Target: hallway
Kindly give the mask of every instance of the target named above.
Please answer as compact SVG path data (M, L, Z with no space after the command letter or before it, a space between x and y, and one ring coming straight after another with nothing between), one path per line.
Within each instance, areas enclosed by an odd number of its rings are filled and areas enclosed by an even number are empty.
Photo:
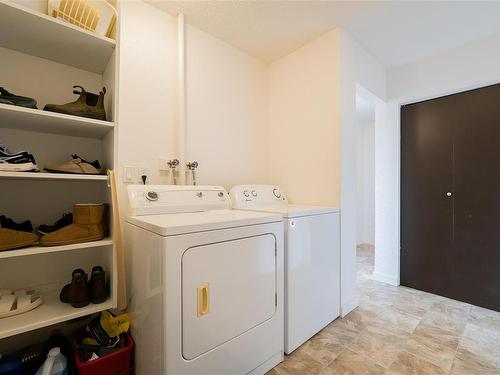
M371 280L374 266L374 248L368 245L360 245L357 250L357 283L360 306L343 319L339 318L324 329L286 358L284 362L267 374L272 375L322 375L353 374L376 375L380 374L403 375L410 374L433 375L489 375L500 374L500 313L424 292L404 287L397 287Z

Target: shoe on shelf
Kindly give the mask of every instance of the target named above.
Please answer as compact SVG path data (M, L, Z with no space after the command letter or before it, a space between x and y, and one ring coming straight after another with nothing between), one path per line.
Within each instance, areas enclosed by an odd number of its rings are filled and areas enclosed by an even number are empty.
M25 313L34 309L42 304L42 298L39 294L32 290L24 290L20 289L13 292L5 290L0 292L0 319L5 318L16 315Z
M43 224L41 225L37 228L37 232L42 235L43 235L54 232L55 231L69 225L73 223L73 217L72 213L64 213L63 216L52 225L47 225Z
M71 160L67 162L59 164L48 165L44 169L49 172L56 173L79 174L100 175L105 173L104 169L102 169L98 159L93 162L89 162L83 159L74 153Z
M5 145L0 145L0 171L17 172L34 171L38 171L37 165L33 155L25 151L18 152L16 153L12 153L7 149Z
M25 232L1 227L0 230L0 251L10 250L29 246L33 245L39 241L39 237L33 233Z
M91 277L89 282L90 298L91 302L95 304L102 303L106 301L108 295L106 286L105 273L103 267L99 266L93 266Z
M0 144L0 158L3 158L16 157L29 155L29 153L25 151L21 151L14 153L10 152L6 145L2 144Z
M88 284L87 282L88 278L87 274L81 269L75 269L72 273L72 282L64 286L60 293L60 301L66 303L70 303L74 308L79 308L87 306L90 302L90 294Z
M104 238L104 228L103 224L104 208L104 204L77 204L73 206L73 223L69 225L43 236L40 241L41 245L46 246L57 246L74 244L100 240Z
M86 92L84 88L80 86L73 86L74 89L78 88L82 91L73 90L73 93L79 95L79 97L76 101L69 103L60 105L56 104L47 104L44 108L44 110L54 112L77 116L96 119L106 121L106 115L104 107L104 96L106 92L105 86L99 94L99 95L92 93Z
M18 231L26 232L30 233L33 232L33 228L32 224L30 220L27 220L21 223L17 223L12 220L11 218L7 218L6 216L2 215L0 217L0 227L8 229L12 229Z
M2 87L0 87L0 103L14 105L28 108L32 108L36 109L37 107L36 106L37 102L35 99L27 97L19 96L11 93Z

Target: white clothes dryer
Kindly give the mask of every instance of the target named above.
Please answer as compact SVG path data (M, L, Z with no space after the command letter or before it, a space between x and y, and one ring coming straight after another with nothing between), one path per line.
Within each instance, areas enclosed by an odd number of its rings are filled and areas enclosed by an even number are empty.
M204 186L172 186L134 185L127 188L133 216L126 218L125 238L130 297L129 309L132 321L132 331L136 344L136 373L140 375L212 375L265 374L283 359L283 225L280 215L232 210L229 196L222 187Z
M339 316L340 312L340 212L337 208L290 204L281 187L269 185L241 185L231 188L230 194L234 209L248 210L280 214L284 219L285 241L285 330L284 343L285 353L289 354Z

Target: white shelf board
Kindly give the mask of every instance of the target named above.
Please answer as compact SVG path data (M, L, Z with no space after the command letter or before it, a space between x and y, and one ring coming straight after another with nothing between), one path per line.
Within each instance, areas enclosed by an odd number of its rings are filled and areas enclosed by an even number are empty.
M102 74L115 48L116 41L85 30L63 21L35 11L20 5L0 0L0 46L29 54L96 73Z
M63 114L35 109L26 108L18 106L0 103L0 128L8 128L12 129L75 136L76 137L96 138L101 139L115 126L113 122L104 121Z
M0 171L0 179L17 179L40 180L58 180L81 181L107 181L107 175L95 175L73 174L54 173L40 172L10 172Z
M29 312L6 318L0 319L0 339L30 331L55 324L103 311L114 307L111 298L100 304L94 304L90 303L88 306L81 308L75 308L68 304L63 303L59 301L59 291L42 295L43 302L40 306Z
M71 251L92 248L113 245L113 240L109 238L104 239L99 241L95 241L76 244L60 246L33 246L25 248L19 249L0 251L0 258L1 259L41 254L46 254L67 251ZM0 318L0 323L2 320Z

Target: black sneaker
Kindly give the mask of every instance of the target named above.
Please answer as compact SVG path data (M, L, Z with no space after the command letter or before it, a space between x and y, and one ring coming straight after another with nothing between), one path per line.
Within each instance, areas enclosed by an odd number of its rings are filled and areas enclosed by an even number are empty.
M63 214L62 218L58 220L53 224L55 225L41 225L37 228L37 232L43 235L50 233L67 226L73 223L73 217L72 213L66 213L64 214Z
M27 220L21 223L17 223L15 222L10 218L8 218L1 214L0 219L0 226L3 228L26 232L33 232L33 229L31 221Z
M0 103L14 105L28 108L32 108L36 109L37 107L36 106L37 102L35 99L16 95L9 92L2 87L0 87Z
M0 144L0 158L6 158L11 157L24 155L28 155L28 152L24 151L21 151L14 153L8 150L7 146L3 144Z
M37 165L33 155L23 151L15 153L11 153L4 145L0 145L0 171L16 172L29 171L38 171Z
M35 171L33 172L39 171L33 156L30 154L26 155L16 157L0 158L0 171L13 172L28 172Z

